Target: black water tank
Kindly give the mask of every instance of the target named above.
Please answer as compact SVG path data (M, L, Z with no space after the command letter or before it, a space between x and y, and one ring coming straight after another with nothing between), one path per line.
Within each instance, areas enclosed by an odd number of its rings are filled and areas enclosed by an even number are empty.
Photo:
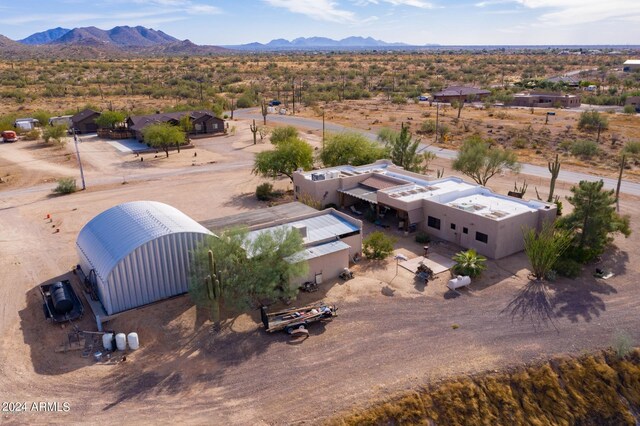
M65 286L62 282L58 282L53 284L50 290L53 306L56 312L60 314L64 314L70 312L73 308L73 301L70 295Z

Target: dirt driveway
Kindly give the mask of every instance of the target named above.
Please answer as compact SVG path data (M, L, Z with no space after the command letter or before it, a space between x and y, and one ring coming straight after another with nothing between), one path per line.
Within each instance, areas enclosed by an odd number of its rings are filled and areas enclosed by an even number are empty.
M578 353L609 345L616 333L624 332L640 343L640 305L638 232L640 220L637 198L623 197L622 211L632 213L633 237L615 240L618 248L602 261L617 274L607 281L598 281L587 273L579 281L560 280L546 287L546 298L539 298L541 289L528 285L525 256L518 255L493 263L483 278L460 295L445 291L445 276L425 286L415 282L409 272L400 268L396 277L394 260L385 264L359 263L354 281L324 283L320 292L302 295L300 303L322 298L339 304L339 318L312 328L310 338L296 343L283 334L265 335L259 327L257 312L232 317L220 334L212 333L205 314L196 310L185 296L124 314L111 323L112 329L139 332L142 349L128 355L125 363L98 365L76 353L61 354L53 351L70 330L45 323L36 286L63 277L72 277L70 267L76 263L74 243L80 228L96 214L120 202L144 199L170 203L198 221L260 207L252 193L261 180L250 174L250 167L225 168L225 163L215 163L207 173L179 174L99 187L64 197L50 197L41 192L0 193L0 346L0 400L19 402L70 402L69 412L0 413L2 424L107 423L119 418L131 423L232 424L293 424L324 419L334 414L439 378L513 365L564 353ZM252 143L245 141L217 152L239 163ZM396 248L413 257L421 248L409 238L400 237ZM440 245L433 249L448 256L456 248ZM79 324L82 329L95 329L89 315ZM512 188L513 181L496 181L501 190Z

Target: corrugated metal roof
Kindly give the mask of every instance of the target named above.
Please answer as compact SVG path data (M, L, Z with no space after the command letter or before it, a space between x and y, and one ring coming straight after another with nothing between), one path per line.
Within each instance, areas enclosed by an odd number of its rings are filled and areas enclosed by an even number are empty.
M359 227L332 213L328 213L323 215L308 218L276 226L253 231L248 234L248 238L252 240L262 233L284 228L289 229L293 227L306 227L307 236L304 242L308 245L316 242L325 241L355 231L359 231Z
M292 202L271 207L258 209L219 218L211 219L200 222L203 226L215 232L237 226L255 227L267 224L273 222L281 221L284 219L290 219L318 212L318 210L299 202Z
M319 257L340 251L345 250L349 250L351 246L341 241L335 241L307 248L304 250L296 254L285 259L289 262L294 263Z
M118 205L99 214L86 224L79 233L76 244L90 262L97 275L105 282L110 273L120 260L137 248L148 242L168 234L189 233L211 234L207 229L174 207L159 202L149 201L137 201Z

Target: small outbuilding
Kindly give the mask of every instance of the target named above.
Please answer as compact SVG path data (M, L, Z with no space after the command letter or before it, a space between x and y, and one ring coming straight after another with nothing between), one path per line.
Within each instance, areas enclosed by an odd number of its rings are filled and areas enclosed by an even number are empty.
M640 70L640 60L636 59L632 59L625 61L623 65L623 71L626 72L633 72L639 70Z
M71 117L71 123L72 127L76 133L93 133L97 132L98 126L95 121L102 113L89 109L84 110L79 112Z
M195 249L199 243L212 233L176 208L155 201L137 201L118 205L99 214L86 224L79 233L76 243L80 266L94 288L103 309L102 315L108 316L187 292L189 277L189 253ZM94 307L95 302L90 302L100 324L99 314Z
M14 121L14 128L22 130L28 131L32 130L40 124L38 119L32 118L19 118Z

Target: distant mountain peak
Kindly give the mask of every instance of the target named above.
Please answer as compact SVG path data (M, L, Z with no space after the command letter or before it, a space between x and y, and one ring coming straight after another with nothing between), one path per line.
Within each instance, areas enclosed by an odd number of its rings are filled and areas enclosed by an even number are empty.
M18 41L20 43L30 45L36 45L45 44L53 41L58 39L63 36L71 30L66 28L56 27L57 28L47 30L42 32L38 32Z
M256 42L235 46L228 46L226 47L244 50L274 50L328 48L367 48L408 46L403 43L390 43L369 37L352 36L339 40L335 40L328 37L299 37L290 41L282 38L272 40L265 44Z

